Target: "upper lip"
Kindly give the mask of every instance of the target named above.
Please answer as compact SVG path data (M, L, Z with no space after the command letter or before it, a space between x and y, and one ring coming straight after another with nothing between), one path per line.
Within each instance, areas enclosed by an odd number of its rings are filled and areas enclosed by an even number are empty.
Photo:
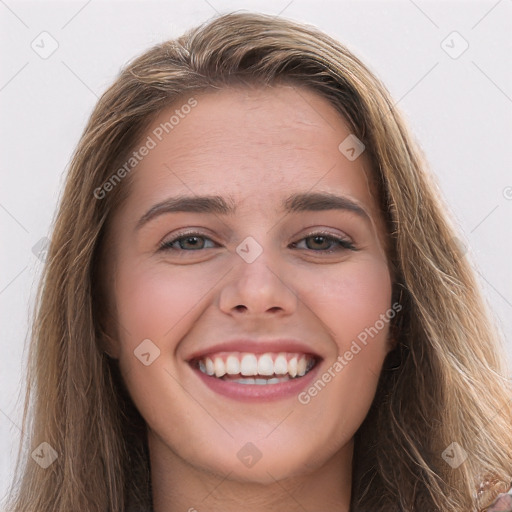
M309 345L301 341L289 338L273 339L259 339L242 338L225 341L208 347L201 348L190 355L187 359L189 361L205 357L211 354L222 352L245 352L257 354L286 352L289 353L302 353L311 355L319 359L322 358Z

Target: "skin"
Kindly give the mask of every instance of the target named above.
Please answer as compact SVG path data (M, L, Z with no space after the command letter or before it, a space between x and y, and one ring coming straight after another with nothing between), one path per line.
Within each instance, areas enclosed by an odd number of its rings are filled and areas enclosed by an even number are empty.
M388 322L306 406L295 397L260 403L244 403L215 393L199 380L185 360L195 351L235 337L290 337L307 342L322 358L320 376L349 349L351 342L390 308L392 279L385 250L386 231L369 182L369 166L365 154L350 162L337 148L350 133L342 117L325 99L304 88L281 85L268 88L241 86L193 95L198 103L132 171L129 196L112 219L109 262L113 278L111 295L121 329L110 350L118 359L130 394L147 423L155 512L206 511L320 510L349 511L354 434L364 420L373 399L384 358L391 347ZM237 215L180 212L160 215L136 230L137 221L156 203L178 195L218 195L237 204ZM280 204L292 192L327 192L352 198L369 214L369 221L350 211L331 210L285 214ZM199 250L174 243L175 249L159 250L159 243L171 240L188 228L202 233ZM249 235L261 245L263 253L249 265L234 250ZM160 349L160 356L146 367L133 353L143 339L149 339ZM263 457L250 468L241 463L236 453L249 442L257 446ZM310 232L348 238L358 250L354 251L321 241L316 243ZM188 96L162 111L141 141L187 101Z

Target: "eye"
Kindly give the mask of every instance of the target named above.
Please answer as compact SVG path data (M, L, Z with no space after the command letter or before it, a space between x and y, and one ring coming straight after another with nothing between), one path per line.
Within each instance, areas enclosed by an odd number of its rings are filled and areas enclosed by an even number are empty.
M357 250L355 246L347 239L342 237L338 237L324 233L312 233L298 242L306 241L306 249L318 252L325 252L330 253L345 250ZM298 243L296 242L290 245L298 248ZM309 244L308 241L312 241Z
M211 239L197 232L190 232L185 234L181 233L176 237L170 240L165 241L160 244L160 250L173 250L194 251L202 249L215 247L213 246L207 247L205 241L209 241L213 244L216 244Z
M297 242L292 243L290 247L309 250L314 252L331 253L346 250L358 251L352 242L345 238L335 236L330 234L318 232L311 234ZM217 245L211 239L197 232L189 232L187 233L181 233L177 236L161 243L159 249L164 251L166 250L191 252L209 248L213 248ZM298 247L304 240L306 243L306 247ZM209 247L207 242L210 242Z
M346 250L351 250L356 251L357 249L352 242L345 238L319 232L320 233L312 233L298 242L291 244L294 247L303 248L305 247L298 247L299 242L305 241L306 245L305 249L317 252L331 253ZM311 240L311 244L307 242Z

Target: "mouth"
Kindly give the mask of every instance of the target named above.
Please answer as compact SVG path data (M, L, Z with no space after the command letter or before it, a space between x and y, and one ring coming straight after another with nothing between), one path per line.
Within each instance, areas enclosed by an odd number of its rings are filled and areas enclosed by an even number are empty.
M323 359L320 355L311 352L308 346L292 340L281 340L261 342L248 340L236 340L212 347L207 352L195 353L186 361L200 381L213 392L235 400L249 402L254 401L258 402L297 397L300 392L312 383Z
M311 371L318 362L318 358L310 354L281 352L277 353L268 352L263 354L235 352L222 352L194 359L190 361L191 366L207 376L227 382L244 385L274 385L303 377Z

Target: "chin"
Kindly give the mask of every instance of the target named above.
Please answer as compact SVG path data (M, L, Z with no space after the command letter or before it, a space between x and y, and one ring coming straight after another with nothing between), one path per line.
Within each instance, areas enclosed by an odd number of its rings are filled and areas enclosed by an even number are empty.
M241 448L231 449L226 448L222 455L211 453L207 461L205 459L196 461L197 466L220 477L243 483L251 483L265 485L273 484L277 481L309 474L327 461L315 459L314 463L307 453L297 453L297 449L282 451L276 446L261 447L261 451L253 443L245 443Z

